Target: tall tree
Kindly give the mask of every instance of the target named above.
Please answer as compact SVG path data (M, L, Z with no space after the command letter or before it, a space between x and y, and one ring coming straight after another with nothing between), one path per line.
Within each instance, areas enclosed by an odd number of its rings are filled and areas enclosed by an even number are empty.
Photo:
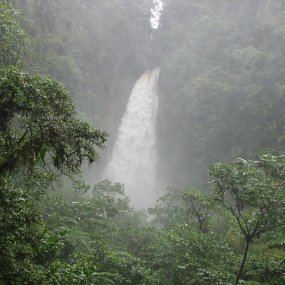
M271 231L285 225L284 217L285 211L285 156L262 155L256 161L239 159L230 164L224 164L218 163L210 168L210 174L213 182L214 198L220 205L229 211L234 218L240 229L245 241L245 246L243 254L243 258L236 279L235 284L239 283L246 260L250 244L264 233Z

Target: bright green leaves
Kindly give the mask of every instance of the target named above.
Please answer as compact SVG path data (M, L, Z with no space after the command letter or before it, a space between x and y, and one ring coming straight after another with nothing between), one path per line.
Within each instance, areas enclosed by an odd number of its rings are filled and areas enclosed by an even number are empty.
M56 168L68 171L77 171L85 158L90 164L99 157L93 146L102 147L106 139L106 133L102 132L79 120L76 115L72 101L62 85L50 79L37 76L31 76L21 72L15 68L9 68L1 71L0 86L0 99L1 121L0 128L1 136L0 151L1 155L0 166L0 172L9 171L20 165L24 165L33 166L37 160L46 158L48 154L52 159L53 163Z
M218 203L230 211L238 223L240 228L244 235L251 239L259 236L265 232L278 227L284 224L283 217L285 213L285 195L284 191L285 181L285 156L262 155L255 161L245 160L239 159L230 164L216 164L210 168L210 173L214 187L214 198Z
M17 13L7 1L1 1L0 6L0 68L7 65L18 65L19 61L24 54L26 50L27 46L27 37L25 33L21 27L19 23Z
M250 244L257 238L263 234L285 225L284 219L285 211L285 193L284 189L285 183L285 156L262 155L256 161L239 159L230 164L217 163L210 168L210 174L212 178L213 188L213 196L217 203L229 211L237 223L244 238L245 244L243 257L235 283L237 285L242 276Z

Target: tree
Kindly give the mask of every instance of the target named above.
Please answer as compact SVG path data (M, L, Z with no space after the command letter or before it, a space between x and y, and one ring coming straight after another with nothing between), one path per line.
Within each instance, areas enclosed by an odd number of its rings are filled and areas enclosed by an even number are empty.
M116 183L114 185L109 181L106 180L94 185L92 198L80 197L69 202L66 201L57 195L48 198L44 203L45 211L45 216L46 222L54 227L66 226L70 228L75 228L85 232L91 234L95 231L97 236L112 232L114 230L112 226L113 220L120 215L130 211L129 204L129 199L125 196L123 186L122 184Z
M38 76L31 76L16 68L25 52L27 43L26 36L18 21L17 13L8 0L0 3L0 195L0 245L0 284L46 284L49 272L57 269L58 284L64 284L71 277L75 284L73 268L85 268L87 272L86 277L89 281L98 282L105 280L107 285L113 283L108 281L107 276L94 273L95 266L83 258L71 267L67 263L58 268L56 261L62 260L61 256L65 248L67 229L59 228L50 231L44 221L40 201L54 179L50 169L55 169L70 174L78 172L82 163L86 160L90 163L98 159L96 147L102 148L106 139L106 133L92 127L78 118L71 98L63 86L52 79ZM82 277L78 273L77 280Z
M50 166L67 173L76 173L85 159L90 163L98 158L95 147L101 148L106 140L106 134L92 127L86 123L78 119L72 100L62 85L50 79L37 76L31 76L13 67L8 67L0 70L0 188L1 222L0 249L1 255L0 280L8 284L43 284L46 272L43 267L54 261L59 256L64 244L63 234L49 233L43 220L41 211L39 207L39 201L49 186L46 180L50 171L45 169Z
M27 45L28 44L27 37L25 32L20 25L17 12L13 9L12 5L7 2L9 1L1 1L0 6L0 68L6 65L17 65L22 56L25 54Z
M46 163L49 159L57 169L74 172L78 170L84 160L86 160L90 163L99 158L93 146L102 147L106 139L106 133L97 130L78 119L71 99L62 85L48 78L44 78L37 76L31 76L18 70L12 67L2 70L0 75L0 175L13 170L19 166L27 166L32 167L38 159Z
M147 211L154 216L154 222L162 226L167 228L172 226L177 223L183 224L184 223L192 225L200 231L204 233L208 232L210 217L211 202L209 198L201 193L198 189L192 188L190 187L181 192L171 188L168 189L168 193L164 196L158 200L158 204L153 208L151 208Z
M246 260L250 244L256 239L265 233L285 225L284 219L285 209L285 156L262 155L256 160L250 160L238 159L231 163L217 163L210 168L210 174L212 178L213 188L213 196L216 202L230 212L238 225L245 240L245 246L243 254L243 258L236 278L235 284L239 283Z
M171 230L163 229L155 229L149 230L153 237L150 241L145 243L138 254L159 278L158 284L196 285L217 284L230 284L230 280L233 278L232 269L235 259L234 255L228 247L223 237L217 235L213 233L205 234L200 232L186 224L176 224Z

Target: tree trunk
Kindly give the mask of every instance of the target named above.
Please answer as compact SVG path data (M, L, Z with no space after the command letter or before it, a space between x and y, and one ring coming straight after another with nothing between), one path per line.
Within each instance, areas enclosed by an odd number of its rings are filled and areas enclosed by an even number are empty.
M244 267L246 260L248 252L249 246L251 239L250 237L246 237L246 246L244 252L243 259L240 266L239 272L238 272L236 280L235 285L238 285L240 277L241 277L242 271Z

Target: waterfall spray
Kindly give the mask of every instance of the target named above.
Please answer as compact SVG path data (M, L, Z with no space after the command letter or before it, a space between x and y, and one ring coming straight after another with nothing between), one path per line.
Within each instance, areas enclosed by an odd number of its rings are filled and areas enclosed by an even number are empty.
M108 164L104 172L104 177L116 182L121 182L125 184L126 192L129 196L133 205L137 208L149 207L155 199L156 175L156 165L157 161L156 146L156 138L155 129L158 103L157 86L159 75L159 67L151 71L146 71L136 83L130 96L128 104L119 129L119 133L115 144L111 159Z

